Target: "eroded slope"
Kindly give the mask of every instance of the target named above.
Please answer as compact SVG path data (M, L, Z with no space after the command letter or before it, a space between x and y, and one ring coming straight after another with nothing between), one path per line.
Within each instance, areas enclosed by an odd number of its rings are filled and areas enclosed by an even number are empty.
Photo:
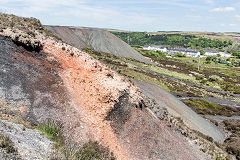
M111 33L102 29L90 28L71 27L57 26L46 26L47 28L53 32L58 36L65 42L70 44L71 45L80 49L82 48L89 47L97 51L102 52L113 54L117 56L130 58L135 59L142 62L149 63L153 63L148 59L143 56L123 41Z
M199 150L197 150L178 132L171 127L168 121L158 119L147 107L141 94L137 88L125 78L107 67L87 54L77 49L65 44L46 37L36 30L36 37L39 41L41 45L41 49L35 51L25 45L23 40L20 44L14 38L16 33L12 31L12 27L3 30L0 37L0 54L1 58L0 73L1 77L0 90L0 108L1 118L19 122L23 121L33 126L46 122L54 122L60 126L67 145L78 147L91 140L97 141L112 151L117 159L206 159Z

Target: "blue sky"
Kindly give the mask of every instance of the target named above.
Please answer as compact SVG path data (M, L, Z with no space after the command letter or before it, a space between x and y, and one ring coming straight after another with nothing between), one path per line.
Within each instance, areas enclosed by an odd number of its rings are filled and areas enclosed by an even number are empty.
M120 29L135 31L167 31L171 30L178 31L203 31L226 32L240 32L240 0L157 0L0 0L0 12L15 14L19 16L30 17L35 17L41 20L42 24L55 25L80 26Z

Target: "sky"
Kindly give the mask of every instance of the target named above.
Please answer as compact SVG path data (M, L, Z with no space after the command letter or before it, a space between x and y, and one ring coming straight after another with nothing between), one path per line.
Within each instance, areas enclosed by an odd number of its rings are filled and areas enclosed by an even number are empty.
M240 0L163 0L0 0L0 12L18 15L19 16L38 18L43 24L48 25L80 26L118 29L132 31L198 31L221 32L240 32Z

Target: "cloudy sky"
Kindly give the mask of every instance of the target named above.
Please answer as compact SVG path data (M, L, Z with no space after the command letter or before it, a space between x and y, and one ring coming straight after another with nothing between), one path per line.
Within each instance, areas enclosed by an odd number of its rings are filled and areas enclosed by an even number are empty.
M53 25L82 26L119 29L135 31L167 31L171 30L178 31L204 31L227 32L240 32L240 0L0 0L0 12L15 14L19 16L30 17L35 17L41 20L42 24Z

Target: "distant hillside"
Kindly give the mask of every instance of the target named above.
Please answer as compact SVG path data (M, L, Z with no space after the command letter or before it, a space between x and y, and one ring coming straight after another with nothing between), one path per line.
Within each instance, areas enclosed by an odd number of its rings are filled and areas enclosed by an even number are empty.
M168 31L162 32L164 31L159 31L157 32L150 32L148 33L152 35L169 34L174 34L189 35L193 35L205 38L213 39L228 40L234 40L232 41L240 40L240 33L230 32L201 32L185 31Z
M45 27L53 32L64 41L75 47L81 49L86 47L90 47L95 50L99 52L102 52L114 54L116 56L131 58L145 63L151 63L151 61L143 56L135 50L132 48L126 43L111 33L102 29L90 28L67 27L62 26L47 26Z
M200 35L196 35L192 33L186 34L182 34L182 32L158 32L154 33L140 32L111 32L114 34L123 40L123 41L128 42L128 40L131 45L142 45L140 46L149 45L161 45L171 47L179 47L195 49L208 49L224 51L227 48L231 47L234 41L230 40L216 39L212 39L208 37L207 38L205 37Z

